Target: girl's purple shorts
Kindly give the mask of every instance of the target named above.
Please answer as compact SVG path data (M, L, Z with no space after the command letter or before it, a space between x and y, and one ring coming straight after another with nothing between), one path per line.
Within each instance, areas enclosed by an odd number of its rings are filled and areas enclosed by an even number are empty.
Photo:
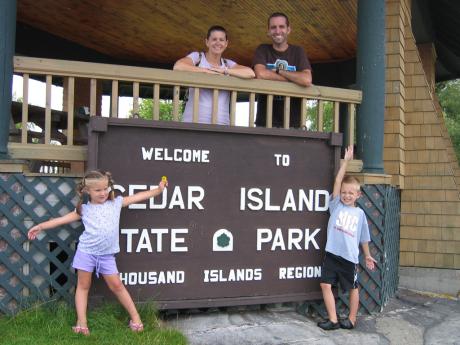
M117 267L114 254L100 255L94 255L85 253L77 249L73 260L72 267L79 270L90 272L96 271L96 276L99 277L99 274L106 275L111 275L119 273Z

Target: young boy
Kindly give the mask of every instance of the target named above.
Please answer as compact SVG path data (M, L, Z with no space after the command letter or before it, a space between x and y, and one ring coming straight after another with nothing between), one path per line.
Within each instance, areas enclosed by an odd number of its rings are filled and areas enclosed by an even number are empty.
M327 230L326 252L322 268L321 287L324 301L328 314L329 319L318 323L319 327L325 330L332 330L340 328L351 329L355 327L359 303L359 295L357 277L357 269L359 261L359 243L361 243L365 258L367 268L373 270L375 266L375 259L370 255L368 243L370 239L369 229L365 215L362 209L356 207L356 201L360 196L360 184L357 178L345 175L347 164L353 157L353 146L349 146L345 151L344 159L336 176L329 206L330 214ZM336 313L335 301L332 291L332 285L337 285L339 282L343 291L349 290L349 315L347 319L338 321Z

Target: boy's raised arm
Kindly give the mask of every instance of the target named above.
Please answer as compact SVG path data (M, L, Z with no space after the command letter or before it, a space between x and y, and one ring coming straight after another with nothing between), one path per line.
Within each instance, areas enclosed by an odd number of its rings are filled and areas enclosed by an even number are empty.
M344 159L341 161L339 170L336 176L333 189L333 197L340 195L340 192L342 181L345 175L348 162L349 161L353 159L353 146L351 145L345 149Z

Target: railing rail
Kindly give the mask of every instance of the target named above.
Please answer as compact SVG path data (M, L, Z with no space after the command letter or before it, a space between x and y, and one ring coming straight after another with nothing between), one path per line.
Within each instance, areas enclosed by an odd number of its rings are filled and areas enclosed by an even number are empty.
M89 79L90 83L87 90L90 116L97 116L98 88L99 81L111 82L110 117L118 117L119 83L132 83L133 113L135 114L139 111L140 84L152 86L153 113L151 118L159 120L160 88L166 86L172 89L173 121L179 120L180 94L181 88L185 89L191 87L195 88L194 98L193 121L198 122L198 101L199 89L212 89L214 104L212 117L214 124L217 118L217 101L219 90L230 91L230 125L235 125L236 111L236 103L239 95L244 94L249 101L249 126L254 126L256 94L267 94L267 128L272 127L272 104L274 95L285 96L284 127L289 129L289 99L293 97L301 98L301 123L305 124L308 102L313 100L318 103L316 118L317 130L322 132L324 123L323 106L327 101L333 103L332 131L339 132L339 104L347 104L348 125L346 132L349 143L353 143L355 123L355 108L361 101L362 95L361 91L318 86L303 88L292 83L261 80L243 80L237 78L150 68L37 58L16 56L14 60L14 73L23 76L23 99L21 119L15 123L21 123L19 142L10 142L9 151L12 158L27 159L86 161L86 146L75 144L74 122L77 116L74 109L76 81L81 78ZM32 144L30 138L28 124L31 120L28 103L30 98L29 84L31 77L38 75L46 81L46 98L44 116L41 122L43 132L41 142ZM59 130L67 137L61 146L50 145L53 137L51 99L51 88L54 77L65 78L64 99L66 115L66 127Z

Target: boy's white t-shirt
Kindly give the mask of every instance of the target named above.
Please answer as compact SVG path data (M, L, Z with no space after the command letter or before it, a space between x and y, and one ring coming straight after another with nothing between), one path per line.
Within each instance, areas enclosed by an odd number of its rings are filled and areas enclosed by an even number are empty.
M326 251L345 259L356 264L359 264L359 243L370 242L370 235L367 220L363 210L358 207L347 206L342 203L339 195L334 198L331 194L329 206L330 216L327 229L327 234Z

